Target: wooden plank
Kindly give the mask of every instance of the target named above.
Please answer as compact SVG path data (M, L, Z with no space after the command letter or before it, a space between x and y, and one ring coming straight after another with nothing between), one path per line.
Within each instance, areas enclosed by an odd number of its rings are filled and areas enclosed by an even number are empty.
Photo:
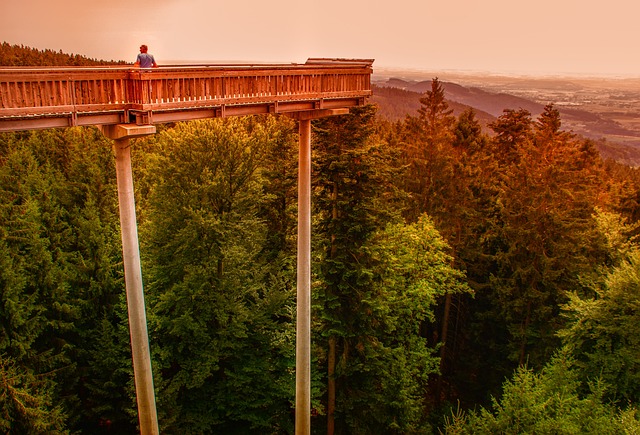
M8 84L6 83L0 83L0 108L5 108L10 107L9 101L8 100L9 96L8 91Z
M161 109L178 109L182 108L187 109L201 105L212 105L212 100L203 99L195 100L185 100L170 102L159 101L156 103L136 104L112 103L108 102L100 103L94 103L82 101L73 105L44 106L40 107L2 108L0 111L0 116L22 116L31 114L35 115L49 113L65 113L71 111L83 112L117 110L124 110L129 107ZM291 101L313 101L344 98L345 97L367 97L371 95L370 91L366 92L360 91L354 91L350 92L326 92L320 95L314 92L308 94L268 96L247 96L229 97L216 99L216 104L241 104L264 103L282 102Z
M109 101L110 100L106 97L105 90L105 85L103 80L102 79L98 79L97 81L96 79L97 93L98 100L104 103L108 103Z
M33 130L53 128L69 127L69 122L68 118L34 118L30 119L0 119L0 132L6 132L28 130Z
M217 112L215 108L209 108L207 109L201 109L185 112L186 111L170 112L162 112L154 113L153 118L155 122L161 123L176 122L193 120L202 119L212 118L216 117Z

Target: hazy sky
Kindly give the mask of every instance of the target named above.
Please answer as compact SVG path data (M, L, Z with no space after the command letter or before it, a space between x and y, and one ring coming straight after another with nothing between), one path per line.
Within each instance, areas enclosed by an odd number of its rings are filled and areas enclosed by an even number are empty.
M134 61L140 44L145 43L160 65L171 60L196 61L240 61L302 63L310 57L374 58L374 67L392 67L437 70L486 71L500 73L568 73L640 76L640 0L276 0L0 0L0 40L41 49L48 48L95 58Z

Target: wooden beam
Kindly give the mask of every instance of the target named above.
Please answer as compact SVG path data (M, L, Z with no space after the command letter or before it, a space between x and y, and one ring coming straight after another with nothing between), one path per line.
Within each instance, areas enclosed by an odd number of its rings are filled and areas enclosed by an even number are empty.
M129 138L141 137L157 133L156 132L156 126L152 125L119 124L115 125L102 126L101 129L104 135L110 139L115 140L119 140Z
M294 119L301 121L306 120L311 120L331 116L344 115L349 113L349 108L339 108L337 109L322 109L310 110L295 112L286 113L286 115Z

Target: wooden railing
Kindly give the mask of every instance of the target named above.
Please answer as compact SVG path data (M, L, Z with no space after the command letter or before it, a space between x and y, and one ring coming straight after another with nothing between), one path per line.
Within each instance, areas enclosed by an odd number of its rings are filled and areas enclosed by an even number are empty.
M101 125L134 122L139 124L165 122L214 116L259 113L279 113L313 109L350 107L363 104L365 98L371 95L370 77L372 72L372 60L344 60L311 59L305 64L277 65L213 65L171 66L152 69L140 69L116 67L88 68L22 68L0 67L0 131L75 125Z

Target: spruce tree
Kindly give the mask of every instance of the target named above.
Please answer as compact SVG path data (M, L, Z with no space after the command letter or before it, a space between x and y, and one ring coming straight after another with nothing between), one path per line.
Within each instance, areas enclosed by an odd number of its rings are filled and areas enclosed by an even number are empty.
M293 393L293 335L291 284L277 267L265 262L264 252L267 245L267 225L259 216L264 202L261 172L268 135L260 131L264 127L241 118L210 120L179 124L162 132L153 145L153 154L147 156L146 185L150 186L147 214L142 228L144 261L148 266L146 290L150 307L149 317L154 365L159 377L157 382L159 418L164 431L186 433L245 433L253 431L271 431L290 426L289 408Z

